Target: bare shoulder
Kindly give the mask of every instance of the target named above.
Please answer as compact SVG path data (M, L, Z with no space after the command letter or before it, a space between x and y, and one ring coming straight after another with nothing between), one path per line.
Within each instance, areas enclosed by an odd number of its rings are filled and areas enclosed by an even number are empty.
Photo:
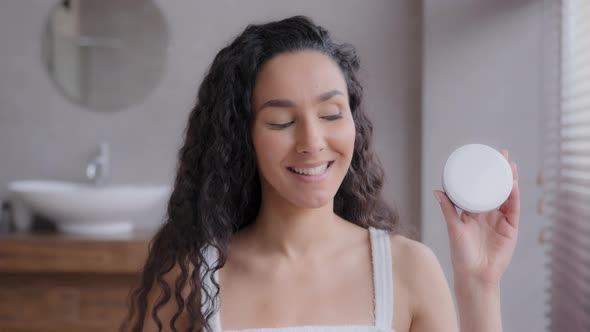
M435 254L429 247L422 243L397 234L391 234L390 238L395 282L395 289L407 297L406 301L411 318L411 331L428 331L432 330L457 331L457 324L454 306L449 285L438 259Z
M426 287L431 287L433 279L439 279L444 278L441 267L435 254L429 247L422 243L398 234L390 234L391 247L393 268L398 286L405 287L408 293L412 299L411 303L414 307L419 305L418 301L420 294L427 293ZM439 285L442 280L438 280Z
M391 247L393 262L404 269L413 279L417 277L414 273L420 271L424 272L436 270L440 268L439 262L433 251L426 245L418 241L410 239L402 235L396 234L390 234Z

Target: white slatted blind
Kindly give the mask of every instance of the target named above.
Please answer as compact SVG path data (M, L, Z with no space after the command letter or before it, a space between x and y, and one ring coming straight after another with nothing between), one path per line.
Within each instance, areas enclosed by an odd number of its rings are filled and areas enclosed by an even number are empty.
M540 212L549 218L551 223L548 247L550 277L549 302L549 330L556 332L590 332L590 0L563 0L554 2L560 6L553 16L550 12L546 18L559 20L560 44L558 53L560 92L554 105L548 104L544 127L544 155L542 171L538 181L544 191L540 204Z

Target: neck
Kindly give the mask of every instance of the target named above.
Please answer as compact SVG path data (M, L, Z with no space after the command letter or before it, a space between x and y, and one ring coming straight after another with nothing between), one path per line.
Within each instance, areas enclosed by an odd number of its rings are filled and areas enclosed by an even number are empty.
M324 206L318 208L308 209L295 206L274 195L274 199L267 196L262 202L257 219L252 229L252 233L265 251L276 253L290 260L297 260L314 255L326 245L328 239L335 236L339 227L343 225L341 218L333 212L333 200Z

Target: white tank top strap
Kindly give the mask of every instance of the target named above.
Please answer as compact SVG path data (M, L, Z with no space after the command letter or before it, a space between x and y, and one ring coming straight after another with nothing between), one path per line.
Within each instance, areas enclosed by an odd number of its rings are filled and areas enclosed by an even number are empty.
M393 274L392 267L391 246L388 232L371 227L369 228L373 270L374 295L375 311L375 328L379 331L393 331L392 325L393 317ZM219 297L215 295L212 300L207 301L204 289L201 294L202 308L203 313L213 306L213 314L208 321L213 331L218 332L222 331L219 311L220 307L219 302ZM211 266L218 260L218 251L210 245L204 252L206 262ZM214 295L216 290L209 274L204 279L204 287L206 287L209 294ZM318 331L322 330L322 326L316 327L309 327L309 331ZM218 283L218 272L213 273L213 279ZM205 273L205 268L201 265L201 275ZM298 331L306 331L306 328L297 328ZM265 332L273 330L264 329ZM282 331L287 329L276 329ZM354 330L353 326L348 327Z
M211 279L211 275L210 273L205 276L203 282L203 286L207 289L207 293L214 298L208 300L207 296L204 289L201 290L201 311L204 315L212 306L214 309L213 314L209 320L211 331L221 332L221 327L219 311L219 296L215 296L216 288ZM207 246L204 252L204 258L210 268L218 261L218 253L216 248L212 246ZM214 271L213 278L218 285L219 282L218 275L218 271ZM201 265L200 272L202 277L206 271L206 266Z
M392 262L390 238L388 233L389 232L371 227L369 229L371 241L371 251L372 255L375 304L375 325L379 330L392 331L393 311L393 279Z

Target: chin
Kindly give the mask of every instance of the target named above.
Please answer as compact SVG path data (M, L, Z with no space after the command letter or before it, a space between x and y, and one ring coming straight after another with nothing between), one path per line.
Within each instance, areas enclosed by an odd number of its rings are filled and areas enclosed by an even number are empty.
M304 197L299 197L293 200L291 200L292 204L301 208L310 209L315 209L323 207L327 205L333 201L335 195L326 194L311 195Z

